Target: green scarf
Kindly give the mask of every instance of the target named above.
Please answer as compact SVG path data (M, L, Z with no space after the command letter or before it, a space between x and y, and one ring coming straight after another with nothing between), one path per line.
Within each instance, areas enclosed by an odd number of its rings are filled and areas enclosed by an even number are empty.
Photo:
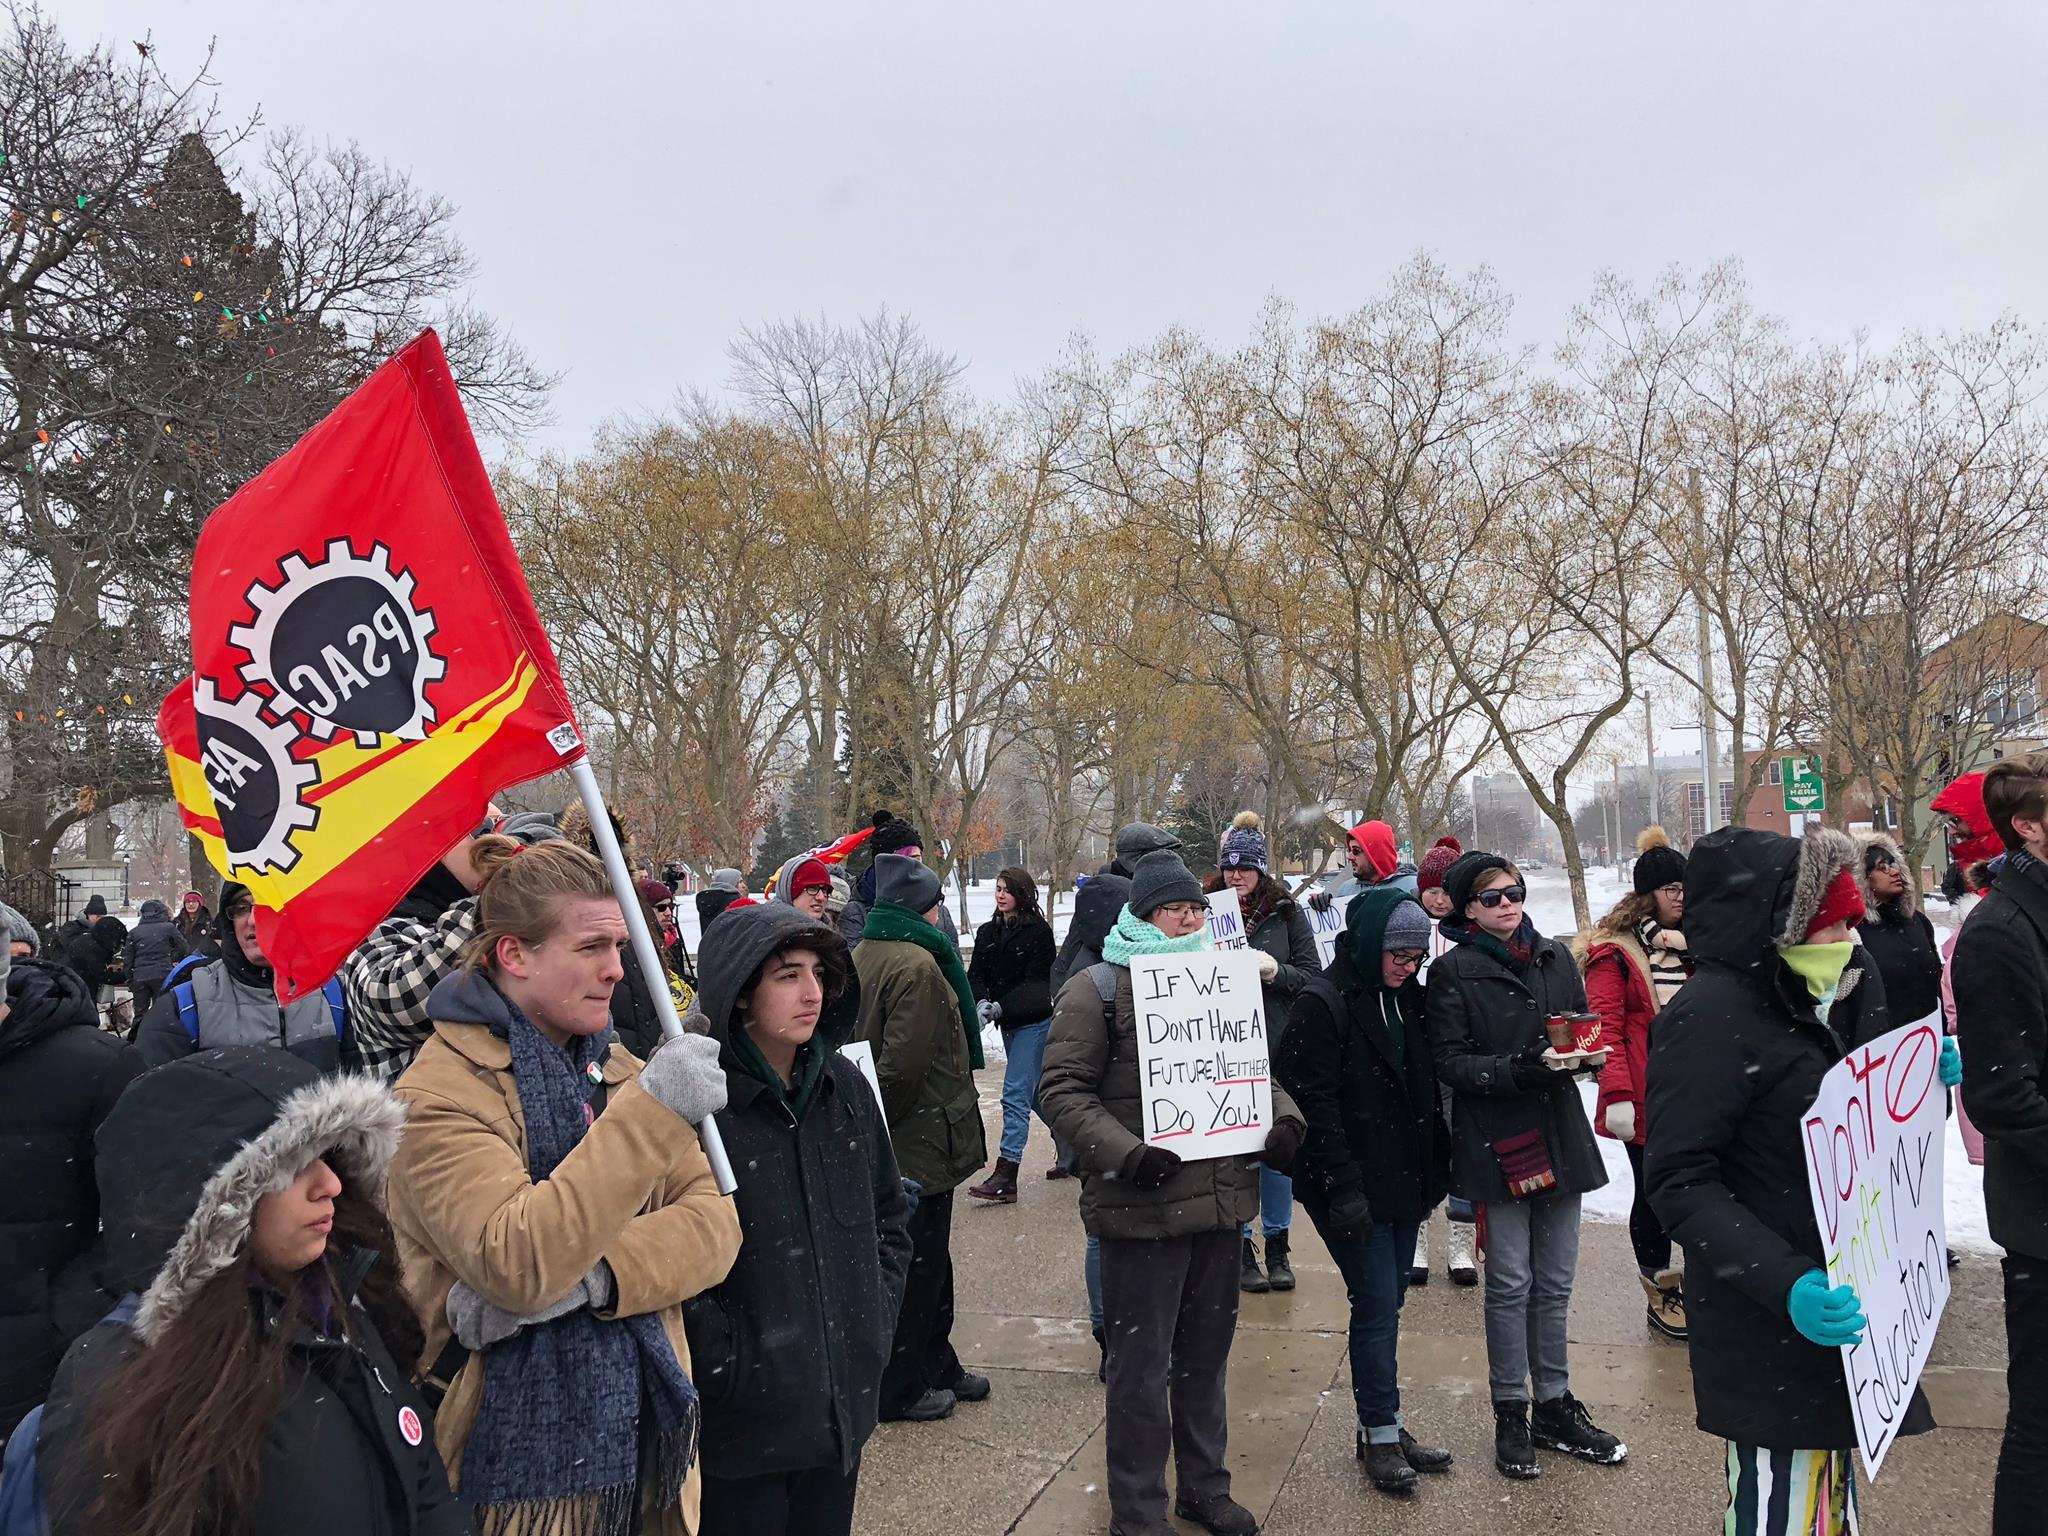
M1382 1023L1388 1032L1392 1049L1397 1064L1405 1071L1407 1044L1405 1024L1402 1018L1398 1003L1398 994L1376 984L1373 989L1377 996Z
M1169 939L1155 924L1135 916L1126 903L1102 945L1101 953L1104 960L1127 969L1133 956L1200 952L1212 947L1206 924L1187 936Z
M766 1086L786 1103L794 1120L802 1119L825 1071L829 1053L821 1047L815 1035L798 1049L793 1064L794 1081L786 1084L780 1075L767 1061L749 1030L735 1020L729 1042L742 1069Z
M955 993L972 1067L978 1070L985 1066L976 1001L959 953L944 933L923 918L894 903L878 900L868 915L863 939L907 942L923 948L937 961Z
M1832 997L1855 947L1854 942L1824 944L1778 945L1776 949L1787 965L1804 983L1812 997L1818 1002Z

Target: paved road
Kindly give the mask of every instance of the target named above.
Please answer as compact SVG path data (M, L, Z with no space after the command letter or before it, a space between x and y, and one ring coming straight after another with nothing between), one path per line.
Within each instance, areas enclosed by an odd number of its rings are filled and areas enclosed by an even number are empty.
M1493 1471L1479 1292L1452 1288L1441 1273L1441 1214L1437 1226L1438 1275L1410 1297L1402 1337L1403 1403L1411 1425L1457 1452L1457 1471L1398 1501L1371 1491L1353 1460L1342 1282L1306 1218L1296 1213L1296 1293L1244 1297L1229 1379L1234 1490L1274 1536L1322 1536L1330 1531L1648 1533L1664 1536L1721 1529L1722 1445L1694 1429L1685 1349L1650 1334L1624 1228L1588 1224L1570 1326L1574 1390L1632 1449L1623 1468L1592 1468L1547 1455L1539 1482L1513 1485ZM993 1377L993 1397L938 1425L884 1425L868 1448L856 1530L864 1536L1070 1536L1107 1531L1102 1400L1088 1326L1075 1184L1042 1180L1050 1143L1035 1122L1018 1205L987 1208L961 1197L954 1235L960 1314L955 1340L965 1361ZM2004 1400L2002 1319L1996 1261L1972 1255L1959 1272L1926 1382L1943 1431L1896 1447L1863 1504L1865 1532L1985 1531ZM993 1148L1000 1067L981 1074Z

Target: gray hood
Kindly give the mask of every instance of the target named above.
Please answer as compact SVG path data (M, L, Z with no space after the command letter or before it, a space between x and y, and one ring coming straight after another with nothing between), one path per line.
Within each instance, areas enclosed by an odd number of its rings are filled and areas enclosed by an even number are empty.
M768 957L801 936L811 941L819 952L836 957L838 968L848 977L848 991L824 1009L819 1030L833 1048L844 1042L843 1030L851 1021L845 1004L852 995L852 963L845 943L835 927L812 918L790 905L777 902L727 911L700 944L697 958L698 990L689 1026L724 1042L729 1039L734 1001Z
M170 914L165 904L161 900L151 899L143 902L139 910L138 923L159 922L170 922Z
M1169 832L1153 824L1135 821L1120 829L1115 836L1113 871L1126 876L1134 874L1138 863L1146 854L1162 850L1179 851L1183 846L1181 840Z

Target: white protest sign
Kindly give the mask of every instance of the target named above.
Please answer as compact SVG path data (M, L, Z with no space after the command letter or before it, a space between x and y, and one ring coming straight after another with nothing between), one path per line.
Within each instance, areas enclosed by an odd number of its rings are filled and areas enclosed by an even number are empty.
M1333 900L1327 910L1319 911L1312 906L1308 908L1312 930L1318 949L1319 963L1326 972L1333 963L1337 949L1345 931L1351 897L1339 901Z
M1809 1185L1832 1285L1853 1285L1869 1323L1862 1343L1841 1349L1847 1388L1864 1464L1873 1481L1900 1427L1950 1294L1943 1203L1946 1099L1938 1073L1940 1037L1932 1019L1892 1031L1855 1050L1829 1071L1802 1126Z
M864 1041L848 1042L839 1048L839 1053L855 1064L874 1092L877 1105L881 1104L881 1091L871 1043ZM884 1123L886 1134L886 1119Z
M1244 929L1240 899L1235 891L1227 888L1207 895L1209 932L1212 944L1221 949L1243 949L1247 947L1247 938Z
M1267 1024L1256 958L1247 952L1204 952L1134 957L1131 964L1146 1142L1170 1148L1188 1162L1262 1151L1272 1116Z

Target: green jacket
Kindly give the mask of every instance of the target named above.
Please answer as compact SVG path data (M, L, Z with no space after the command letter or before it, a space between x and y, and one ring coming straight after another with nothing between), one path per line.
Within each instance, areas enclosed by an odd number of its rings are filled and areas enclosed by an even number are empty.
M1155 1239L1237 1229L1259 1209L1259 1165L1247 1156L1189 1160L1176 1167L1160 1189L1142 1192L1129 1178L1144 1147L1136 1022L1130 971L1118 966L1115 1003L1106 1006L1088 970L1077 970L1058 992L1038 1090L1042 1109L1056 1136L1074 1148L1075 1164L1084 1181L1079 1210L1086 1230L1093 1236L1116 1239ZM1272 1117L1301 1124L1302 1116L1287 1092L1272 1084Z
M854 949L853 958L860 985L860 1007L853 1038L872 1044L885 1118L901 1174L919 1183L926 1194L949 1192L981 1169L987 1159L986 1140L957 998L943 971L930 954L913 943L868 938Z

